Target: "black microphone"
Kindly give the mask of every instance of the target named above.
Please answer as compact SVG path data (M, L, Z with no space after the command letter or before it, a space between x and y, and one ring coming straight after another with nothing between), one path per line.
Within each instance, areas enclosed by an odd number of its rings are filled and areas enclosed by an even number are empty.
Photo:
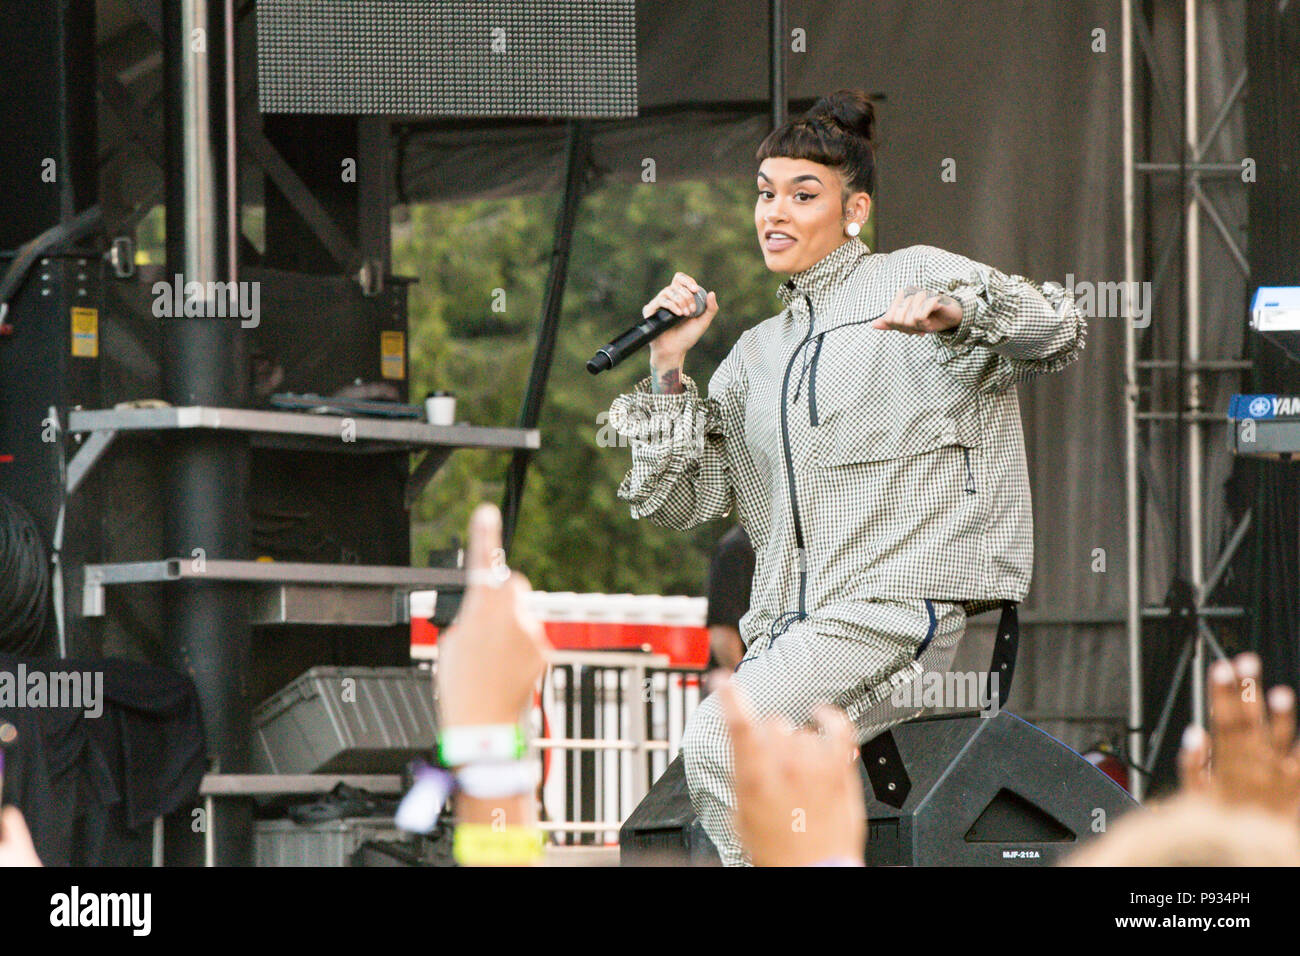
M606 345L601 347L586 364L587 370L594 375L617 365L631 354L686 318L698 317L707 310L707 291L699 290L694 295L696 310L689 316L678 315L666 308L660 308L654 313Z

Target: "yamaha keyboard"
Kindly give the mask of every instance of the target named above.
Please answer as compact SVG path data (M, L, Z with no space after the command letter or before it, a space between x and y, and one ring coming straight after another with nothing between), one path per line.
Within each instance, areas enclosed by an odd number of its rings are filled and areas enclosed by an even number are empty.
M1277 460L1290 460L1300 458L1300 395L1238 394L1232 396L1229 404L1230 438L1232 450L1236 455Z

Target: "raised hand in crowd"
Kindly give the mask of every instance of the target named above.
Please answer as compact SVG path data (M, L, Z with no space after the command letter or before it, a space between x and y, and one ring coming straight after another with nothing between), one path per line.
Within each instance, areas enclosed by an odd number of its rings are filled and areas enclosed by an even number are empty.
M542 626L526 606L531 589L527 578L506 566L503 559L501 514L494 505L482 504L474 511L470 522L466 560L468 582L461 608L453 624L439 639L438 678L441 726L515 724L530 706L551 648Z
M1216 661L1209 669L1208 691L1210 699L1209 734L1193 724L1185 734L1179 758L1180 783L1186 792L1207 796L1227 804L1262 808L1300 825L1300 744L1296 743L1295 696L1290 687L1276 686L1265 695L1260 685L1261 667L1257 654L1243 653L1231 661Z
M4 807L0 817L0 867L38 867L43 865L37 854L29 831L22 814L15 806Z
M1132 866L1300 866L1300 751L1295 740L1295 700L1290 688L1275 687L1265 696L1259 686L1261 671L1259 657L1248 653L1210 666L1208 685L1210 702L1209 733L1194 725L1187 729L1179 756L1180 791L1170 798L1155 801L1123 817L1101 837L1084 845L1066 861L1067 865L1089 867Z
M866 827L864 792L856 764L857 748L852 727L843 713L829 706L817 709L813 718L820 733L794 728L782 718L754 721L739 689L731 678L719 682L718 690L734 749L737 833L755 866L863 865Z
M440 639L437 678L440 717L439 758L454 774L457 790L454 853L461 865L527 865L541 860L545 837L537 827L537 764L528 751L523 725L545 668L550 645L542 627L525 606L531 590L527 579L506 567L502 545L502 519L497 507L481 504L471 518L467 556L467 587L459 615Z

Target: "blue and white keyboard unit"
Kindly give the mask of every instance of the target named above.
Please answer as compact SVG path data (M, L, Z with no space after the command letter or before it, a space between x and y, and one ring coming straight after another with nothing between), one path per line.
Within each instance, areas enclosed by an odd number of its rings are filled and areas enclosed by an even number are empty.
M1233 452L1238 455L1276 460L1289 460L1300 458L1300 395L1252 394L1236 394L1230 400L1228 415L1230 422L1230 439Z

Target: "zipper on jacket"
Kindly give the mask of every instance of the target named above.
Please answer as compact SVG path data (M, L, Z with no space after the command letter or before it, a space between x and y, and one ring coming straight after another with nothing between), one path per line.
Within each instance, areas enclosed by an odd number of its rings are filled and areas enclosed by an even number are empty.
M789 400L789 382L794 362L800 356L812 337L815 324L815 312L810 295L805 293L804 298L809 310L809 324L807 333L788 361L783 377L780 412L780 424L787 474L791 511L796 544L796 557L800 580L799 610L784 613L774 620L770 630L771 638L769 645L793 622L807 617L806 606L807 580L807 555L798 503L788 424ZM810 415L813 425L817 424L815 405L814 385L810 381ZM845 324L850 325L869 324L886 313L882 312L870 318ZM815 365L825 333L823 332L812 360L815 381Z
M799 608L795 620L806 617L807 556L798 502L788 423L789 403L789 382L794 363L812 337L815 318L811 297L805 293L804 297L809 310L809 321L808 332L787 363L783 379L780 414L780 422L793 527L796 545L796 556L800 582Z
M824 332L816 337L816 345L810 358L805 360L802 365L800 378L796 386L792 402L797 405L805 378L809 380L809 396L810 424L814 426L818 424L815 408L815 377L817 360L826 333ZM800 348L801 352L805 349L808 341L806 338Z
M962 446L965 463L966 473L966 484L964 489L967 494L976 494L976 489L970 462L970 451L968 447Z
M797 383L793 398L794 404L797 404L801 393L803 383L808 373L809 361L806 356L801 367L801 373L800 378ZM799 347L801 352L806 348L807 339L805 339L803 344Z
M811 361L811 367L809 373L809 409L810 425L816 427L819 423L816 404L815 387L817 363L826 333L824 332L817 337L816 344Z

